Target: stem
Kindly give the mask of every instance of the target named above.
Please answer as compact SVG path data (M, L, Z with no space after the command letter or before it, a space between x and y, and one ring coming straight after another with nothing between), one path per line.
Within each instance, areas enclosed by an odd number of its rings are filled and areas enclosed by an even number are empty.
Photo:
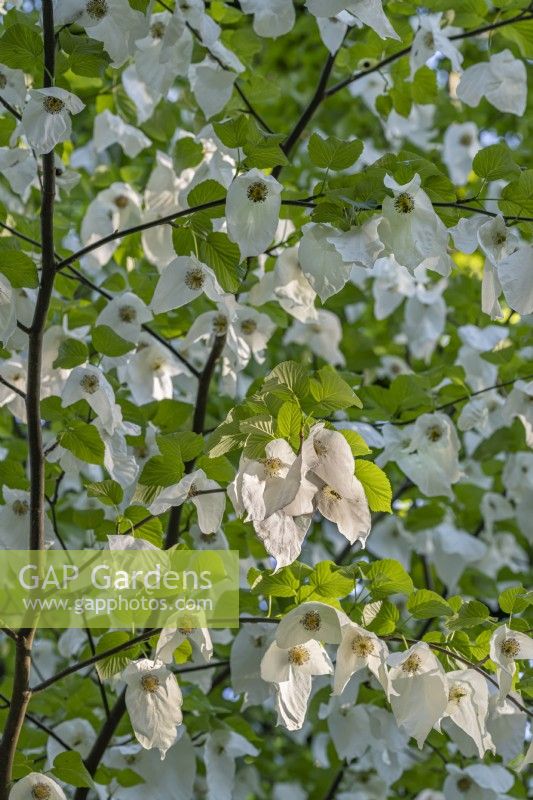
M320 105L326 94L326 89L327 83L335 62L336 55L329 54L321 74L320 79L314 94L310 101L284 142L281 147L286 156L290 155L294 147L308 123ZM283 165L278 165L272 171L273 177L277 178L283 169Z
M226 340L226 334L215 337L212 349L199 379L192 428L193 432L202 435L204 427L207 408L208 395L211 381L216 364L222 353ZM167 528L165 543L166 549L176 544L179 536L179 527L183 505L171 507ZM194 466L194 459L185 464L185 472L190 473Z
M41 369L43 334L52 293L55 274L53 222L54 216L55 177L54 155L53 150L43 156L43 183L41 211L42 270L35 310L28 341L28 374L26 400L30 488L30 534L29 549L34 550L44 550L45 501L44 490L45 466L41 432L40 401ZM24 630L19 633L16 649L12 698L0 747L0 800L7 800L12 776L13 761L31 694L29 683L31 664L31 651L35 630ZM44 52L43 87L52 86L55 67L55 44L52 0L43 0L42 9Z

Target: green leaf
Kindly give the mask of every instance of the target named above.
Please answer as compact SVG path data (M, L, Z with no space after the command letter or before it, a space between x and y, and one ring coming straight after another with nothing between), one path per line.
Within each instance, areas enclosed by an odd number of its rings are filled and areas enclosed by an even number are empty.
M0 254L0 270L9 281L14 288L36 288L39 284L37 267L33 260L26 254L10 247L2 248Z
M493 144L479 151L473 159L473 171L480 177L488 181L503 179L511 179L517 176L520 172L520 168L515 162L512 153L506 144Z
M220 200L220 207L224 205L226 193L226 189L221 184L214 180L209 179L198 184L188 193L187 201L189 208L210 203L216 203Z
M418 104L429 104L434 103L437 97L437 84L436 71L426 66L422 66L416 72L414 76L411 89L413 101Z
M435 592L426 589L422 589L414 592L409 598L407 604L407 609L412 616L418 619L427 619L442 616L452 616L454 612L449 603Z
M105 505L112 506L117 506L122 502L123 496L123 489L116 481L109 479L103 481L90 483L86 484L87 495L98 499Z
M501 610L507 614L518 614L524 611L529 605L533 603L533 593L526 591L522 585L518 585L506 589L500 593L498 600Z
M265 137L261 142L249 144L243 148L246 155L245 165L248 170L254 167L261 169L273 167L279 165L287 165L289 162L278 141L273 137Z
M294 401L285 401L282 405L278 412L276 426L276 432L278 436L287 440L295 450L298 448L302 423L302 413L299 404Z
M258 459L263 458L266 444L275 438L273 422L272 418L266 415L258 415L245 420L240 423L240 429L242 433L246 434L246 441L244 449L244 455L249 458Z
M342 434L347 441L354 457L362 456L370 454L371 450L366 443L361 435L357 431L346 429L338 429L338 432Z
M84 342L77 339L69 338L62 341L60 344L57 357L53 363L53 368L58 369L70 369L84 363L88 360L88 349Z
M116 333L113 329L106 325L98 325L92 329L92 343L94 348L97 352L110 357L116 357L124 355L132 350L136 345L132 342L124 339Z
M303 366L293 361L286 361L281 363L272 370L264 381L263 389L267 391L277 384L285 385L300 401L307 396L309 389L309 381L307 373Z
M383 599L389 595L398 593L409 594L413 591L413 584L412 580L403 567L398 561L390 559L384 559L372 563L368 569L365 576L370 582L369 588L374 599Z
M81 756L79 752L73 750L59 753L54 760L53 767L51 771L54 776L60 780L72 786L79 787L95 788L93 780L84 764Z
M388 635L394 632L400 616L399 610L393 603L386 599L364 605L361 620L362 624L377 635L381 636Z
M243 114L221 122L217 122L213 123L213 127L216 134L221 141L225 146L233 149L242 148L252 142L260 141L262 136L253 120L247 116Z
M79 425L61 433L58 438L59 444L66 449L73 453L77 458L90 464L103 464L105 448L103 442L95 426L91 424L81 423Z
M320 413L327 414L333 411L340 410L353 406L362 407L361 402L349 384L340 377L333 367L329 366L325 366L318 371L315 377L310 379L310 388L311 394L314 399L320 406Z
M130 648L128 648L116 654L102 659L96 662L96 668L99 675L102 680L109 679L123 671L132 659L135 659L139 650L139 645L134 645ZM124 631L116 631L107 633L100 637L96 647L96 653L104 652L116 647L124 644L129 641L130 635Z
M392 488L389 479L382 469L372 462L364 460L356 460L355 465L355 474L363 486L371 511L392 513Z
M225 291L233 294L239 291L245 272L245 264L240 265L241 259L239 247L235 243L231 242L225 233L213 232L208 234L205 240L200 245L200 259L212 268L220 285Z
M184 472L184 465L178 452L174 457L161 455L150 458L145 464L139 478L139 484L146 487L159 487L163 488L179 482L183 476Z
M42 62L43 43L41 35L36 29L23 24L16 23L5 29L0 41L0 63L14 69L18 69L32 73L36 66Z
M308 146L309 155L314 165L318 167L335 171L340 170L347 169L355 163L363 151L363 142L359 140L343 141L334 136L323 139L318 133L313 133L310 138Z
M250 591L254 594L270 595L276 597L291 597L295 596L299 589L300 583L293 572L292 567L287 567L280 569L276 574L262 573L254 579Z
M336 599L345 597L354 590L354 581L353 576L347 575L345 570L337 566L330 561L324 561L318 563L309 577L309 583L313 587L315 592L325 598Z
M476 600L472 600L462 605L457 614L446 622L447 627L451 630L460 630L475 627L487 621L489 617L490 611L486 605Z
M197 166L202 160L203 156L203 147L201 142L196 141L194 137L190 136L185 136L177 140L174 153L175 168L178 173L186 169Z

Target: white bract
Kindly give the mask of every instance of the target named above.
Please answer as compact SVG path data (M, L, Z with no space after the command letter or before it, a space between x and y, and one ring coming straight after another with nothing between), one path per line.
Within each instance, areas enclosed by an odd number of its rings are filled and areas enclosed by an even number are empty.
M46 775L34 772L31 772L15 783L9 794L9 800L66 800L66 796L63 790L56 781Z
M242 258L260 255L272 243L278 223L281 204L280 195L283 187L276 179L255 168L236 177L228 189L226 201L226 215L229 238L238 244Z
M498 678L500 689L500 699L508 694L511 688L517 660L533 660L533 639L523 632L513 630L502 624L493 634L490 643L490 657L498 667Z
M390 38L399 39L383 10L381 0L306 0L306 5L310 12L318 17L331 17L344 10L348 11L361 23L370 27L382 38Z
M50 153L57 144L70 138L72 128L71 115L80 113L85 106L83 102L73 94L59 87L51 87L44 89L32 89L29 93L29 99L23 110L21 124L29 144L37 155Z
M270 645L261 662L261 676L265 682L274 684L276 705L278 714L278 723L290 730L298 730L303 726L312 685L312 676L332 674L333 666L324 648L312 638L305 643L285 649L280 647L274 642Z
M345 613L323 603L317 602L307 602L298 606L283 617L276 630L276 643L281 648L287 648L305 643L311 640L338 644L341 640L344 626L348 624L349 620Z
M192 254L188 257L182 256L176 258L164 268L157 285L151 303L151 307L155 315L179 308L191 302L203 293L210 299L215 302L222 296L223 291L219 285L213 271Z
M109 434L113 434L115 430L122 423L122 413L120 408L116 403L113 389L101 370L96 367L91 365L84 367L75 367L66 380L62 393L62 407L67 407L81 400L85 400L100 420L104 428Z
M146 20L143 14L139 11L134 10L126 0L60 0L55 2L56 8L55 20L56 24L64 24L74 22L84 27L89 37L103 43L104 48L111 58L113 67L120 67L132 53L134 48L134 42L145 34L146 26Z
M269 38L276 38L287 33L293 28L295 20L295 13L293 4L293 0L242 0L241 7L245 14L254 14L253 28L258 36Z
M387 645L374 634L354 623L348 623L342 627L342 640L337 651L333 691L337 695L341 694L352 676L360 670L366 668L373 674L388 695L388 678L386 666L386 661L389 654Z
M412 75L431 58L437 53L449 59L453 70L460 71L463 57L457 48L450 40L445 31L441 28L442 22L442 13L436 14L424 14L419 17L419 26L414 39L410 55L411 71Z
M129 664L122 673L121 677L126 682L126 706L136 738L145 749L157 748L163 760L167 751L178 739L177 729L182 723L182 695L175 676L158 660L154 661L144 658Z
M467 68L462 75L457 90L457 97L469 106L477 107L484 96L499 111L522 116L526 108L527 85L527 78L525 66L521 60L515 58L509 49L492 55L488 62L475 64Z
M428 196L421 186L421 177L417 173L408 183L400 184L387 174L384 181L386 187L393 190L394 196L384 198L382 206L383 219L378 226L378 234L388 254L393 255L398 263L408 268L412 272L421 265L446 277L450 272L452 263L447 251L449 234L446 228L435 212Z
M394 653L388 657L391 705L398 725L416 739L419 748L423 747L424 742L430 731L446 710L448 703L448 689L446 677L443 667L424 641L413 645L406 651Z

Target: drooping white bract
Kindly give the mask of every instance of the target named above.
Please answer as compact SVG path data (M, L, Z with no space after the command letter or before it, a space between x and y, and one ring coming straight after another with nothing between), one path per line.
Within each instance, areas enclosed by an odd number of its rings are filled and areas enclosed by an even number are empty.
M218 63L207 55L202 62L191 64L188 71L189 82L195 98L204 115L208 119L221 112L230 99L233 92L233 87L238 73L229 69L225 69Z
M265 274L258 283L253 286L248 295L248 301L251 305L259 306L273 299L278 301L280 306L298 321L305 323L317 319L319 313L315 308L316 293L305 276L299 264L297 247L288 247L278 256L274 270Z
M293 4L293 0L242 0L241 5L242 11L246 14L254 14L253 27L255 33L259 36L269 38L276 38L285 34L292 30L295 20L295 13Z
M430 559L439 577L448 588L449 593L453 593L462 574L469 566L477 564L485 555L488 549L484 542L464 531L458 530L452 522L446 521L430 530L419 531L415 538L415 547L417 551Z
M155 657L159 660L166 664L172 664L174 651L186 640L190 642L193 648L200 656L202 661L207 662L211 660L213 653L213 647L208 628L198 628L162 628L157 645Z
M533 246L529 244L521 244L513 253L501 260L497 266L497 277L509 307L522 315L527 315L533 313L533 281L529 267L533 261Z
M275 626L269 623L242 623L231 647L230 659L231 681L234 692L240 695L244 695L243 709L253 705L262 705L270 695L270 687L261 679L260 669L261 661L267 648L271 644L275 631Z
M387 256L376 260L371 273L375 278L372 285L372 291L374 298L374 314L377 320L381 320L390 316L406 297L411 297L415 292L415 281L407 268L399 264L393 256Z
M15 306L13 289L8 279L2 273L0 276L0 340L4 346L8 343L11 337L17 328L17 323L16 306Z
M322 41L332 55L336 54L341 46L348 30L356 21L354 17L348 12L342 11L337 14L325 17L321 16L316 17L317 24Z
M67 407L83 399L87 402L97 416L108 433L113 434L115 430L122 422L122 413L120 408L116 403L113 389L101 370L92 365L76 367L72 370L65 383L62 393L62 407Z
M208 734L205 744L204 755L206 769L207 791L207 800L232 800L235 796L233 792L235 779L236 763L236 758L247 756L258 756L260 751L243 736L228 728L215 730Z
M322 223L308 223L302 227L303 235L299 245L298 256L302 271L313 289L323 302L341 290L349 279L353 262L344 261L343 257L329 238L338 233L331 225Z
M133 292L124 292L123 294L111 299L99 315L95 324L108 326L117 334L125 340L137 343L141 333L141 326L152 318L152 314L143 301Z
M210 533L220 528L225 507L225 493L215 481L207 478L203 470L199 469L185 475L177 484L164 488L149 507L150 513L156 516L165 512L171 507L180 505L187 500L191 501L197 509L199 528L205 533Z
M501 699L510 692L514 675L516 670L516 660L533 660L533 639L523 632L512 630L506 625L502 625L495 630L490 641L490 656L493 662L497 664L498 668L497 672Z
M158 314L179 308L191 302L203 293L210 299L216 303L224 293L210 267L199 261L191 252L190 256L179 256L166 266L159 279L151 303L151 307L154 313Z
M93 727L88 720L81 718L76 718L63 721L54 727L54 731L61 740L72 749L77 751L84 760L88 756L96 738L96 733ZM48 768L52 767L55 758L60 752L65 752L67 748L50 736L48 739L46 747Z
M146 800L147 787L157 787L158 794L166 800L190 800L194 793L197 763L196 750L182 725L178 730L179 740L173 745L167 758L162 763L156 750L146 750L136 743L117 745L108 748L102 760L105 766L118 770L131 770L143 780L133 786L125 787L113 782L113 800Z
M0 506L0 550L13 549L18 550L29 547L29 542L31 526L30 521L30 492L18 489L13 489L3 486L3 494L4 504ZM58 544L51 521L45 513L44 518L44 525L45 547L57 549Z
M407 184L399 184L388 174L384 179L385 186L393 190L394 196L384 198L382 206L382 219L378 226L378 233L387 254L393 255L398 263L408 268L412 272L421 265L436 272L445 277L450 273L452 265L451 259L447 252L449 235L447 229L435 212L428 196L421 186L421 177L417 173Z
M344 366L345 362L344 356L339 348L342 338L342 326L338 316L329 310L319 308L316 312L316 318L304 323L296 319L285 333L282 344L290 344L295 343L307 347L317 356L324 359L328 364Z
M453 740L455 731L459 731L459 735L466 734L473 742L480 758L489 750L494 751L494 745L487 730L487 723L489 696L487 680L474 669L463 669L445 673L448 684L448 704L440 722L444 722L445 728Z
M150 14L148 31L144 37L135 41L134 63L127 67L122 74L122 81L127 94L136 105L138 122L142 123L151 117L158 103L167 93L176 77L186 75L191 62L193 46L193 35L178 17L167 11Z
M0 64L0 85L2 98L8 103L16 108L23 106L26 96L26 80L24 72L19 69L12 69L3 64Z
M140 11L134 10L126 0L58 0L55 4L55 24L62 25L74 22L84 27L88 36L94 40L102 42L104 48L111 58L112 64L115 68L122 66L129 56L133 54L135 41L143 37L146 33L147 22L145 17Z
M261 677L266 681L274 684L278 717L278 723L290 730L299 730L303 726L312 685L312 675L333 674L333 666L330 659L322 645L310 638L306 643L285 649L281 648L274 642L270 645L261 662Z
M403 434L411 437L406 454L399 453L396 460L403 472L428 496L445 495L449 497L453 496L451 487L461 476L458 457L460 443L452 421L444 414L437 412L433 414L422 414Z
M465 70L457 88L457 97L469 106L474 107L478 106L482 97L486 98L492 105L500 111L522 116L526 108L527 88L527 77L525 65L523 61L514 57L510 50L506 50L492 55L489 61L475 64Z
M344 10L352 13L359 22L371 28L382 38L400 39L398 35L393 28L383 10L381 0L306 0L306 6L311 13L318 17L331 17Z
M257 521L263 520L291 503L300 489L302 474L302 459L296 455L288 443L283 439L276 439L267 443L265 450L265 458L258 461L241 456L238 472L228 488L228 493L238 514L246 512L246 520Z
M426 738L435 724L442 716L448 706L448 689L446 675L441 664L425 642L418 642L405 651L393 653L388 657L390 689L390 702L398 725L416 739L418 745L421 749Z
M325 429L322 422L312 427L308 438L302 443L302 461L310 479L317 487L315 498L317 508L326 519L336 523L339 530L352 544L359 539L363 547L371 527L370 511L362 483L354 476L355 462L347 441L341 433Z
M257 363L264 363L267 343L276 330L276 326L269 316L254 309L237 303L232 316L232 333L228 337L228 344L227 355L230 361L237 371L243 369L253 357Z
M405 528L400 517L393 515L379 521L372 529L372 552L378 557L382 559L387 558L391 558L399 561L406 570L409 571L415 543L414 535Z
M389 652L387 645L374 634L354 623L350 623L342 627L342 640L337 650L334 680L333 685L333 693L337 695L341 694L352 676L361 669L368 668L382 686L388 695L388 678L386 666L386 662Z
M226 200L226 217L229 238L239 246L242 258L260 255L272 243L278 223L281 204L281 194L283 187L274 177L266 175L256 168L237 176L229 187Z
M479 245L482 251L493 264L498 266L501 261L506 258L517 250L519 243L519 238L517 233L513 229L508 228L502 216L498 215L480 225L477 231L477 236Z
M472 169L472 162L474 157L481 148L478 137L478 127L473 121L463 123L453 123L446 128L443 140L443 160L449 172L451 180L455 183L461 185L465 184Z
M152 142L142 131L127 123L119 116L112 113L108 108L94 117L93 141L96 152L101 153L114 144L118 144L129 158L135 158L144 149L150 146Z
M286 649L297 645L304 644L310 640L315 640L327 643L337 644L341 642L344 627L351 622L343 611L327 604L315 601L304 603L293 609L284 616L277 627L275 636L278 647Z
M286 509L281 509L263 520L253 521L254 530L262 541L268 553L276 559L275 571L294 562L300 554L303 543L312 521L312 513L291 513Z
M486 765L481 763L461 768L449 763L446 767L449 774L444 783L444 800L506 800L509 796L505 793L513 786L514 776L499 764Z
M503 417L509 424L514 418L518 418L522 423L524 427L526 435L526 442L528 446L533 447L533 381L517 381L505 401L505 405L503 409Z
M437 53L449 59L453 70L459 73L464 56L450 40L448 35L454 31L449 30L447 35L446 31L441 28L442 20L442 13L435 14L424 14L419 16L419 26L414 38L410 54L411 75L413 76L415 72Z
M144 206L143 221L152 221L168 215L179 209L179 193L183 186L183 179L179 179L175 172L172 158L167 154L158 150L156 154L155 165L150 175L144 191ZM158 225L142 231L142 244L146 259L160 271L172 261L176 256L172 243L172 228L168 225Z
M464 368L468 383L475 392L496 385L498 372L496 365L491 364L481 356L484 353L492 351L508 336L508 328L504 326L489 325L483 328L479 328L474 325L465 325L458 328L459 337L463 343L455 362Z
M34 772L30 772L14 784L9 794L9 800L37 800L37 798L43 798L46 800L66 800L66 796L62 788L53 779L46 775Z
M43 89L32 89L29 93L29 99L23 109L21 123L25 135L36 156L51 152L57 144L70 138L72 127L70 114L79 114L86 106L77 96L59 87L50 87Z
M31 150L20 147L15 148L5 147L0 147L0 171L3 177L8 181L13 192L19 194L25 203L28 198L30 187L37 175L37 162Z
M128 354L127 363L118 365L117 370L121 381L127 384L135 403L144 404L155 400L172 399L174 392L173 377L180 376L179 384L180 396L185 397L191 397L196 388L196 381L186 368L169 350L149 336L141 335L137 349L133 354Z
M136 738L145 749L158 748L163 760L166 752L178 739L177 727L182 724L181 706L183 701L181 691L174 675L164 665L161 661L143 658L129 664L120 675L126 684L126 706Z
M428 150L434 147L433 139L437 133L434 126L436 106L431 104L412 104L410 112L406 118L393 108L386 121L382 123L385 136L392 148L400 149L403 143L407 140L423 150Z
M106 189L98 193L94 199L89 203L81 224L81 241L84 246L90 245L119 230L136 225L141 221L141 197L128 183L114 182ZM101 245L83 257L83 266L92 270L96 270L109 262L120 243L119 240L112 240Z

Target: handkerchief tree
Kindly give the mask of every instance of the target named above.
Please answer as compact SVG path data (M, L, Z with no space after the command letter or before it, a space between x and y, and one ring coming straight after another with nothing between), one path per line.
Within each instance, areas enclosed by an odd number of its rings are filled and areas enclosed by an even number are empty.
M533 118L528 113L528 73L533 57L533 5L527 0L449 2L404 0L0 0L0 549L233 549L240 555L240 628L88 629L58 631L2 628L0 637L0 800L92 799L139 800L149 794L168 800L262 798L457 800L526 797L531 732L533 595L528 590L528 560L533 542Z

